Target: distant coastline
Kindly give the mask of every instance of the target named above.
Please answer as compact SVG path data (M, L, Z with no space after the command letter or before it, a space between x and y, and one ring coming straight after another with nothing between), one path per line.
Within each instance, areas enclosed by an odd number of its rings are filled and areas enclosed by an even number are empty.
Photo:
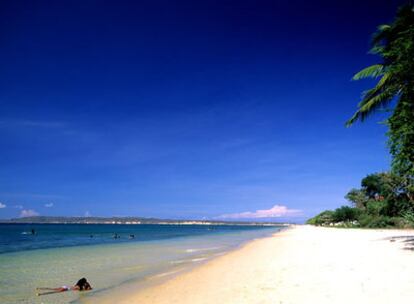
M112 224L135 225L149 224L166 225L232 225L255 226L289 226L289 223L277 222L255 222L233 221L187 220L159 219L154 218L132 217L72 217L50 216L32 216L34 217L15 218L4 220L0 220L0 224L75 224Z

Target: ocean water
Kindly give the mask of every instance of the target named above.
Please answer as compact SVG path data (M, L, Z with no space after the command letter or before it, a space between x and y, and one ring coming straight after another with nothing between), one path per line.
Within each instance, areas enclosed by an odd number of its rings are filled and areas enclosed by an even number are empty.
M0 224L0 303L75 303L90 302L126 284L144 282L180 271L224 253L252 239L268 236L281 229L280 227L226 226L176 225L68 225L54 224L46 225ZM81 277L86 277L95 289L90 292L66 292L53 295L36 296L35 287L59 287L63 285L74 285ZM118 234L120 238L113 238L114 234ZM135 237L129 238L132 233ZM32 229L36 232L33 236Z

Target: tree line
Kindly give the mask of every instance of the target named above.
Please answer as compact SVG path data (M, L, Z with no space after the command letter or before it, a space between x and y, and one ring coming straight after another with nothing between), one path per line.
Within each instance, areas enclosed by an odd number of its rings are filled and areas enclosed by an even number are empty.
M373 78L378 80L374 87L363 92L362 98L354 115L345 123L349 127L359 121L363 121L377 111L386 109L391 113L385 122L388 127L388 145L392 160L391 167L388 172L369 174L361 182L361 188L350 190L345 196L350 202L352 206L343 206L334 210L327 210L308 220L309 224L319 225L352 226L377 228L378 227L414 227L414 5L407 4L398 9L395 19L391 24L379 25L377 32L373 35L371 53L379 56L381 61L360 71L352 79L357 80L368 78Z

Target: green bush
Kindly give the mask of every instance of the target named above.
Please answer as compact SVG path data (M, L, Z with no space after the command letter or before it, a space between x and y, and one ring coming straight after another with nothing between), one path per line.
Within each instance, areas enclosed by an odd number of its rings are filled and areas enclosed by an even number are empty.
M340 227L356 227L379 228L391 227L414 228L414 177L409 178L396 175L395 172L384 172L367 175L362 181L360 189L353 189L344 197L352 203L355 208L347 206L343 206L332 211L328 210L321 213L308 221L308 224L329 226L334 225Z
M323 212L312 218L307 221L308 224L315 225L328 225L333 222L333 218L334 212L330 210L327 210Z
M396 198L392 198L387 200L387 202L386 206L383 211L384 215L393 216L397 216L404 217L405 214L414 212L413 208L413 204L409 202L409 200L404 197L398 197Z
M359 215L361 211L359 209L350 207L348 206L343 206L339 208L338 208L334 211L333 218L333 222L342 222L353 221L357 220Z
M361 227L370 228L381 228L394 227L398 225L399 225L399 219L397 218L385 216L378 216L366 214L361 214L358 220L359 223Z
M401 227L406 228L414 228L414 212L410 211L409 212L405 212L402 216L402 220Z
M385 201L381 201L369 200L367 204L367 214L371 216L379 216L384 215L386 214L387 202Z

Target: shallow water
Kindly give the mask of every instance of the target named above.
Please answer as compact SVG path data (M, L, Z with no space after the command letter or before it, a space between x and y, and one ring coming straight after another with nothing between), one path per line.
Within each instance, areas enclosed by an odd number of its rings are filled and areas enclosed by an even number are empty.
M18 225L0 225L0 248L3 252L0 257L0 303L60 303L79 302L85 299L92 299L110 291L116 287L132 282L145 280L149 278L166 276L175 271L200 262L227 251L249 240L269 235L280 229L276 227L220 226L136 225L38 225L34 226ZM60 294L37 297L35 293L35 287L58 287L64 285L73 285L80 277L86 277L95 289L91 292L65 292ZM29 229L35 229L37 234L33 236L21 233ZM121 239L112 239L113 232L121 235ZM128 234L135 234L135 239L128 239ZM94 237L90 238L92 232Z

